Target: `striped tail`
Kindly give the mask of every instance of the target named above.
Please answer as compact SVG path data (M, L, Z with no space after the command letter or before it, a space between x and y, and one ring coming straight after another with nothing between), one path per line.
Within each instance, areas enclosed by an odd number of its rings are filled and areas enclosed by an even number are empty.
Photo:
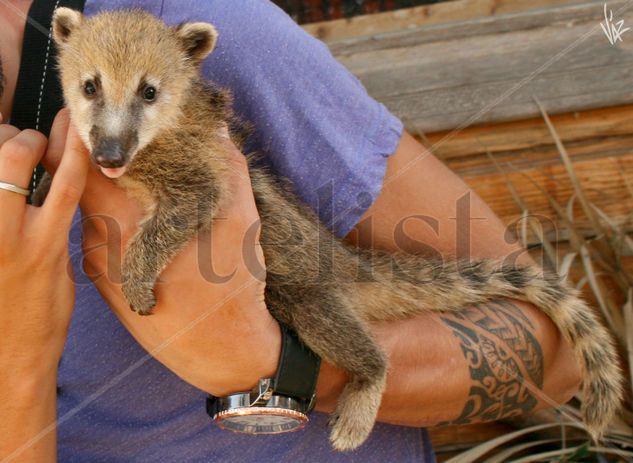
M403 255L389 255L374 252L364 260L376 284L364 285L361 292L363 314L369 319L394 319L426 311L461 311L465 305L479 303L501 297L507 297L525 301L533 304L549 316L572 347L581 363L583 371L583 393L582 414L589 433L597 440L602 436L616 412L622 397L622 375L617 354L611 335L602 325L592 310L579 296L578 291L566 285L558 275L528 266L513 266L503 265L491 260L440 262L430 262L417 256Z

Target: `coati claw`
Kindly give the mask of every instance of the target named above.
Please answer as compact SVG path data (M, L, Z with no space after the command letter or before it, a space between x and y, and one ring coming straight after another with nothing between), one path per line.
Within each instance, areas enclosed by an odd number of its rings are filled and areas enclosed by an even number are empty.
M156 304L156 301L154 293L152 289L135 284L128 279L122 286L122 290L129 303L130 309L136 312L140 315L150 315L152 310Z
M134 306L131 305L129 306L131 311L138 313L138 315L143 316L148 316L153 314L152 309L150 309L147 311L139 310L134 307Z

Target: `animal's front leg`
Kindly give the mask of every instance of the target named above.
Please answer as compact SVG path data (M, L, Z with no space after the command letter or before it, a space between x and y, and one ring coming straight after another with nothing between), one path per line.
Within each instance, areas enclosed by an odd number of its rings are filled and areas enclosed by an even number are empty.
M139 232L130 242L123 261L122 274L123 282L122 289L132 309L143 315L149 315L156 302L154 291L154 286L161 272L176 254L196 233L198 223L195 212L183 210L181 208L159 205L152 216L142 224Z

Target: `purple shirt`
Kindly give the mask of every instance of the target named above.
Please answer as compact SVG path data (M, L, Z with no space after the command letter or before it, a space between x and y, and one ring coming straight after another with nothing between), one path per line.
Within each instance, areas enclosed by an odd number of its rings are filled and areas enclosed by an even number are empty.
M84 12L89 15L105 9L141 7L174 24L186 21L205 21L213 23L219 31L218 47L204 64L204 76L234 91L236 112L256 128L251 148L263 152L275 171L291 179L300 195L340 237L347 233L380 192L388 155L396 150L403 125L382 106L368 96L359 81L333 59L326 46L304 33L285 13L266 0L163 0L87 0ZM219 430L205 413L205 393L187 384L150 356L128 334L81 270L81 234L77 222L71 233L71 254L78 282L76 304L58 378L58 450L60 462L290 462L433 462L428 436L424 430L378 423L367 442L355 452L340 455L331 451L325 414L311 413L311 423L300 432L274 436L247 436Z

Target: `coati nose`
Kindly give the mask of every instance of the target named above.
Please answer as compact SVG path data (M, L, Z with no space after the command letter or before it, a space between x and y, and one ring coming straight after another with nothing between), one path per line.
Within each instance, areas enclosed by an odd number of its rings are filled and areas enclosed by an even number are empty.
M100 166L108 168L113 168L122 167L125 163L125 153L123 145L118 139L112 138L105 138L99 141L92 154L95 161Z

